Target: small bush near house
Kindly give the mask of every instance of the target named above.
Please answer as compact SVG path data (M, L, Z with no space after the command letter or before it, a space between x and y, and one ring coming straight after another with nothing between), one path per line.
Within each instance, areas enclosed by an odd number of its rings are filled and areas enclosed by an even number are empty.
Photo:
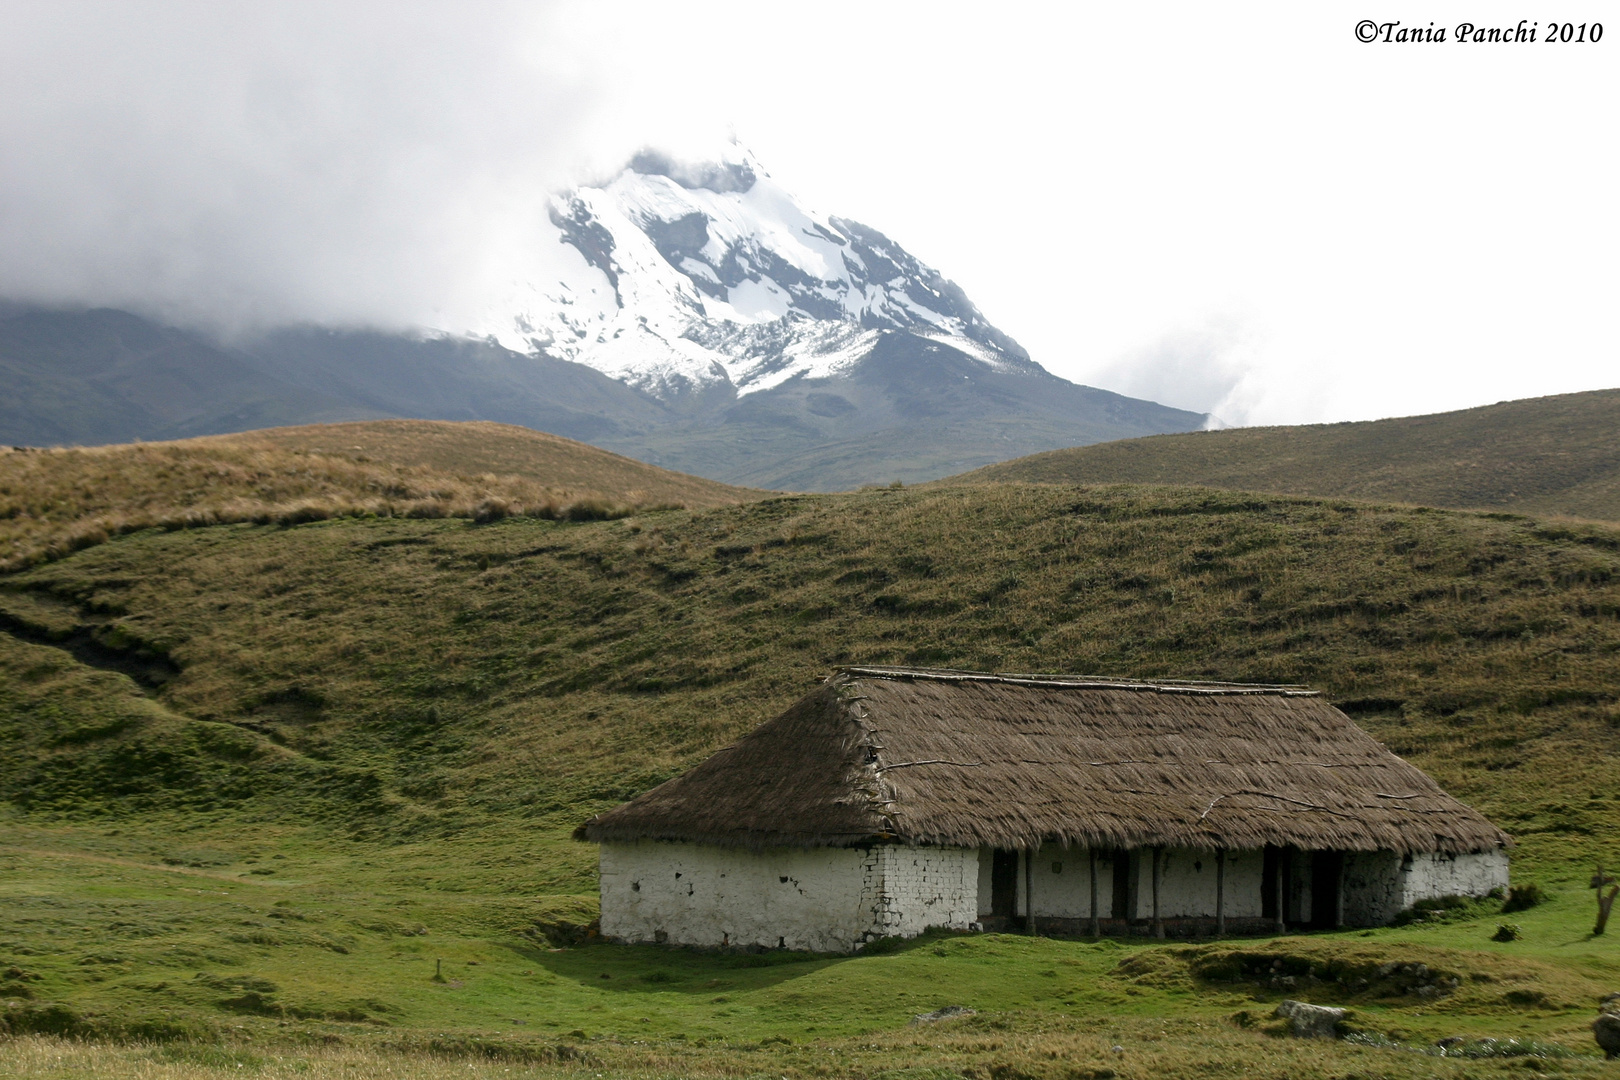
M1536 884L1532 883L1512 887L1502 907L1502 913L1512 913L1529 909L1546 901L1548 897Z

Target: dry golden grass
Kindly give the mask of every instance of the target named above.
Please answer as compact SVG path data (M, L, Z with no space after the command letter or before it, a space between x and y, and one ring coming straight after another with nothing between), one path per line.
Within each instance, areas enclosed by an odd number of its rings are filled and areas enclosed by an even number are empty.
M37 1078L189 1080L227 1076L425 1080L534 1077L558 1078L755 1077L800 1080L815 1077L854 1077L875 1080L1197 1080L1209 1077L1256 1077L1307 1080L1361 1076L1401 1080L1477 1077L1483 1075L1607 1076L1606 1064L1589 1049L1554 1058L1528 1056L1480 1060L1333 1041L1278 1038L1223 1018L1047 1016L999 1014L848 1039L709 1043L674 1040L593 1040L568 1050L569 1060L557 1061L551 1054L492 1056L458 1046L435 1053L430 1042L415 1051L382 1045L382 1040L336 1045L175 1044L152 1046L80 1042L37 1036L0 1039L0 1073Z
M349 459L358 462L384 462L466 476L519 477L561 489L629 502L679 504L692 510L739 503L761 496L761 492L667 470L566 438L518 426L482 421L381 420L279 428L190 440L199 446L266 447Z
M0 573L49 560L123 534L154 527L173 529L236 522L291 524L334 517L497 518L516 515L578 519L615 517L651 507L705 508L747 501L758 493L668 471L566 439L507 425L426 421L381 421L287 428L164 443L36 450L10 450L0 453Z
M1613 436L1620 422L1620 390L1611 389L1514 401L1447 413L1363 422L1251 428L1146 437L1051 451L986 467L942 482L952 484L996 482L1178 484L1237 490L1362 499L1462 509L1480 509L1620 522L1620 441Z

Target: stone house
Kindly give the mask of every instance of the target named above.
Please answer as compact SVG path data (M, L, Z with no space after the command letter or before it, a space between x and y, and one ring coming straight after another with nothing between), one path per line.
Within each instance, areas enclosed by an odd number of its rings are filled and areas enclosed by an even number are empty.
M845 953L883 936L914 936L927 928L1012 929L1058 934L1188 936L1378 925L1424 897L1483 894L1508 884L1508 836L1369 736L1315 692L1297 687L850 667L841 669L789 709L687 772L582 825L575 837L600 844L601 930L609 939L724 947L774 947Z

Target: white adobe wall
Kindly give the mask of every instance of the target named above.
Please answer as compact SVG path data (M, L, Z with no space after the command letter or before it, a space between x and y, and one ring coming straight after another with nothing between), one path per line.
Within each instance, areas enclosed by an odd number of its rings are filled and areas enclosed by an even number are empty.
M1346 853L1343 883L1345 924L1357 926L1383 925L1391 920L1397 913L1421 900L1450 895L1480 897L1497 888L1509 886L1509 858L1505 849L1488 852L1457 855L1426 853L1404 859L1392 852Z
M977 919L977 889L980 862L978 849L909 847L898 845L884 845L873 848L880 885L869 884L865 906L877 915L869 933L874 937L891 936L912 937L933 926L964 930Z
M1213 917L1216 912L1217 885L1216 856L1214 852L1187 848L1165 848L1161 854L1159 915L1164 918L1191 917ZM1228 851L1226 858L1223 892L1225 915L1231 918L1261 916L1263 855L1260 851ZM1135 918L1150 919L1153 914L1152 879L1152 852L1146 849L1140 853ZM1041 895L1037 886L1037 910Z
M1509 883L1509 859L1506 851L1499 849L1491 852L1454 855L1431 853L1414 857L1409 867L1403 864L1403 908L1412 906L1417 900L1451 895L1477 897L1483 896L1495 888L1506 889Z
M1055 845L1043 845L1035 854L1031 864L1030 883L1033 887L1035 913L1037 917L1090 918L1088 851L1083 848L1067 848ZM1097 888L1099 909L1108 912L1112 896L1112 863L1099 862ZM1028 899L1021 865L1018 886L1018 911L1028 911Z
M931 925L965 929L975 916L978 852L972 849L911 848L895 845L854 848L773 849L761 853L696 844L644 841L600 845L601 930L607 938L631 942L664 942L712 947L782 947L824 952L847 952L878 936L915 936Z

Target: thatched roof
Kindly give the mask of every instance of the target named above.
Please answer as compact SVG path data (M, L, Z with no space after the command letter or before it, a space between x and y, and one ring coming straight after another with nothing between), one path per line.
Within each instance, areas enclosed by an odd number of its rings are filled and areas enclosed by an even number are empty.
M1162 845L1241 849L1283 844L1312 849L1468 852L1496 849L1512 841L1482 816L1443 792L1428 776L1390 752L1314 692L1296 687L996 675L892 668L844 668L783 713L691 770L584 824L576 835L594 841L665 839L748 847L846 845L886 841L934 845L1027 848L1043 841L1110 848Z

